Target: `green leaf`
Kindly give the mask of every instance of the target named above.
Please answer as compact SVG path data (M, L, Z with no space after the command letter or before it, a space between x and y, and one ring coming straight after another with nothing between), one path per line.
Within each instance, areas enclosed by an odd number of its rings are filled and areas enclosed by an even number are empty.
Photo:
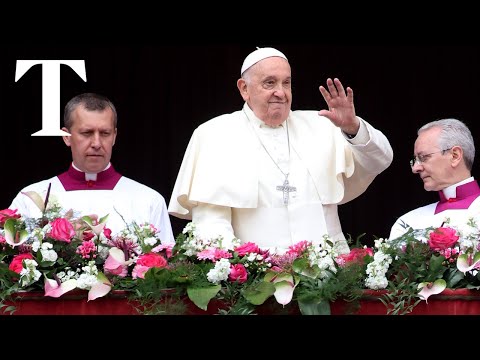
M260 305L264 303L268 298L274 294L276 289L274 284L269 282L260 282L256 284L248 287L244 291L243 295L251 304L256 305Z
M465 277L464 273L463 273L457 269L449 269L449 270L446 277L447 287L450 288L455 288L456 285L465 278Z
M189 298L196 306L205 311L207 310L208 304L211 299L214 298L221 289L221 285L216 285L212 286L199 288L191 287L187 287L187 294Z
M315 302L310 302L298 301L299 308L302 315L331 315L331 310L329 301L323 300L319 299L321 300L319 300Z

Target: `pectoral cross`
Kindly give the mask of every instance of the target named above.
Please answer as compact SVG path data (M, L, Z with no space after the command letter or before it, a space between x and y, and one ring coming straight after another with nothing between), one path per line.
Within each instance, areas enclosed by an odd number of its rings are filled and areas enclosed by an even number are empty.
M284 205L286 205L287 206L289 202L289 193L297 191L296 187L292 186L289 185L288 176L290 174L287 174L284 182L283 185L279 186L276 187L277 190L283 192L283 199Z

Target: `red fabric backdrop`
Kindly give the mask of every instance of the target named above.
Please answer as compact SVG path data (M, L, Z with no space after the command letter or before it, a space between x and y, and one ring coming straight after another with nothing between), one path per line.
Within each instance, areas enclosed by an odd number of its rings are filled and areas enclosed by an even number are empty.
M36 292L19 294L12 303L17 307L13 315L139 315L134 306L129 301L125 292L115 291L105 297L91 301L87 301L86 292L79 291L66 294L59 298L44 297L43 293ZM442 294L430 297L427 304L424 300L419 303L411 314L416 315L480 315L480 291L463 289L451 290L446 289ZM386 315L386 306L378 299L383 293L379 291L366 291L361 301L361 308L353 315ZM265 304L258 308L258 314L271 315L275 314L284 315L299 315L298 308L292 304L285 307L280 306L272 299ZM192 304L188 303L188 313L194 315L200 315L217 314L221 303L211 300L207 311L203 311ZM331 315L344 315L349 313L349 303L340 300L331 304Z

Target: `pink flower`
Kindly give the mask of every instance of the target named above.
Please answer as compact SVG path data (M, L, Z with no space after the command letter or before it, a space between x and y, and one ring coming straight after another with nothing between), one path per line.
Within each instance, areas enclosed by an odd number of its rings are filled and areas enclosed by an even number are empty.
M307 249L311 244L311 242L305 241L301 241L289 247L287 254L293 254L297 256L295 257L300 257Z
M448 227L441 227L430 233L430 238L428 242L430 248L436 251L442 250L453 247L460 237L456 234L456 230Z
M197 258L200 260L209 260L213 262L216 262L217 260L224 259L232 258L233 256L232 254L227 251L222 249L213 248L209 248L197 253Z
M243 264L235 264L230 267L229 281L233 282L244 283L247 281L248 275L247 271Z
M8 219L17 219L21 217L21 215L15 213L19 210L15 209L14 210L10 209L3 209L5 210L0 210L0 226L2 226L3 227L5 223Z
M159 254L155 253L148 253L140 256L137 261L137 264L146 266L151 267L153 267L162 268L167 266L167 262L164 257Z
M144 278L145 274L149 269L153 267L158 268L163 268L167 267L167 262L164 257L157 253L148 253L140 256L137 260L136 265L132 271L132 278L136 279L137 277Z
M47 236L51 238L56 240L65 242L70 243L71 239L75 236L75 232L73 226L67 219L63 218L56 218L51 224L51 229Z
M126 277L128 274L128 267L127 265L119 264L115 264L115 266L112 265L108 260L113 258L109 257L105 263L104 268L105 273L109 274L116 275L122 278Z
M108 228L105 227L103 230L103 233L107 239L111 240L111 238L112 230Z
M77 248L76 253L81 255L84 259L96 258L96 247L93 241L85 241Z
M173 244L169 244L171 243L164 245L165 244L161 244L157 246L151 250L152 252L157 253L162 251L165 250L165 253L168 259L169 258L173 255L172 254Z
M23 268L23 260L26 259L33 259L33 255L30 253L24 253L15 256L9 266L10 270L20 274Z
M132 278L134 279L141 278L143 279L145 275L145 273L151 268L146 266L140 265L137 264L132 271Z
M235 252L237 252L240 257L244 256L250 253L259 253L260 251L259 247L256 244L249 242L235 248Z
M197 259L200 260L209 260L213 262L215 259L215 249L211 248L209 248L197 253Z
M373 257L373 249L371 248L354 248L347 254L343 254L339 255L336 259L336 261L340 266L344 266L349 264L350 263L363 264L365 256L369 255Z

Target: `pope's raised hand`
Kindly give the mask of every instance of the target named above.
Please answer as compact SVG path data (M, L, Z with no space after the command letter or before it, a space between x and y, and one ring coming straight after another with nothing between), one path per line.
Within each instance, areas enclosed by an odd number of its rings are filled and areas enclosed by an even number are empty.
M359 119L356 117L353 99L353 90L349 87L347 87L346 92L342 84L338 78L332 79L328 77L327 82L328 91L325 87L320 86L319 89L328 106L328 110L320 110L319 115L327 117L335 126L340 127L342 131L348 134L356 135L359 129L360 125Z

